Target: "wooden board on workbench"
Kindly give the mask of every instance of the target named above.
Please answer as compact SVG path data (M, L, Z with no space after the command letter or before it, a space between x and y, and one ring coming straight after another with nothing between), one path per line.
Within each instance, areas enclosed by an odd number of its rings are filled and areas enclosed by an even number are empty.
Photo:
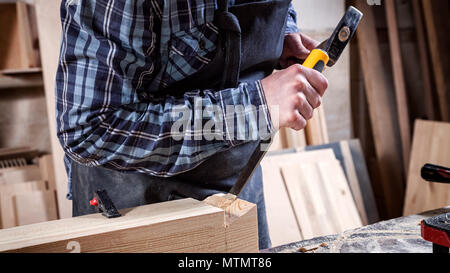
M404 215L409 215L447 206L450 204L450 188L447 184L442 184L425 182L421 177L421 168L428 163L446 167L450 167L450 143L449 139L450 133L450 123L416 120L410 164L409 168L408 179L405 202Z
M203 202L191 199L183 199L121 210L122 217L108 219L100 214L94 214L82 216L0 230L0 252L68 252L72 250L78 252L185 252L258 252L257 210L255 205L239 199L230 203L224 201L220 208L210 205L210 203L220 204L215 200L207 200Z

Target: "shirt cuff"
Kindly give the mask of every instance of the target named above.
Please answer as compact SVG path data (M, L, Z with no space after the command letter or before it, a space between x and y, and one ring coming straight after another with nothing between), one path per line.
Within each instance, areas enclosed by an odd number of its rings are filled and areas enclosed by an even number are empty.
M274 130L270 114L263 90L260 81L246 83L241 83L238 88L224 90L219 92L223 114L224 127L223 125L224 136L231 146L236 146L246 142L260 140L269 138L274 134Z

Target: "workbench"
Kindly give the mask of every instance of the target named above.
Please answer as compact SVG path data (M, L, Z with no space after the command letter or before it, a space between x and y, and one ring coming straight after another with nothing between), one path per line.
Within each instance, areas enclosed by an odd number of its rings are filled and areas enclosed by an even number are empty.
M427 212L421 214L398 218L347 231L340 234L316 238L273 248L261 252L265 253L366 253L432 253L432 243L423 240L421 236L421 231L420 222L425 219L450 212L450 207Z

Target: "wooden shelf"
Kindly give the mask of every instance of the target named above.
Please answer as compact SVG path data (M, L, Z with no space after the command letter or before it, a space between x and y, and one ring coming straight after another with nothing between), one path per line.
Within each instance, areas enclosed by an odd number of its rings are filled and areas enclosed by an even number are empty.
M24 88L39 87L43 87L43 83L42 68L31 68L29 69L11 69L0 71L0 89Z

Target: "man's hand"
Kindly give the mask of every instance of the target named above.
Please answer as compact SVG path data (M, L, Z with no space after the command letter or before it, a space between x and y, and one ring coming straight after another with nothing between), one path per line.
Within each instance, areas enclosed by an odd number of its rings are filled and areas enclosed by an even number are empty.
M292 33L285 36L283 51L282 55L280 59L280 64L282 68L287 68L295 63L294 59L305 60L313 49L315 49L320 43L313 39L303 34L297 33Z
M312 69L306 68L296 63L288 68L275 73L260 81L261 82L274 126L280 128L288 127L297 130L301 130L305 128L308 120L312 118L314 109L318 108L321 104L322 98L328 86L328 81L322 74ZM274 112L278 106L278 121Z

